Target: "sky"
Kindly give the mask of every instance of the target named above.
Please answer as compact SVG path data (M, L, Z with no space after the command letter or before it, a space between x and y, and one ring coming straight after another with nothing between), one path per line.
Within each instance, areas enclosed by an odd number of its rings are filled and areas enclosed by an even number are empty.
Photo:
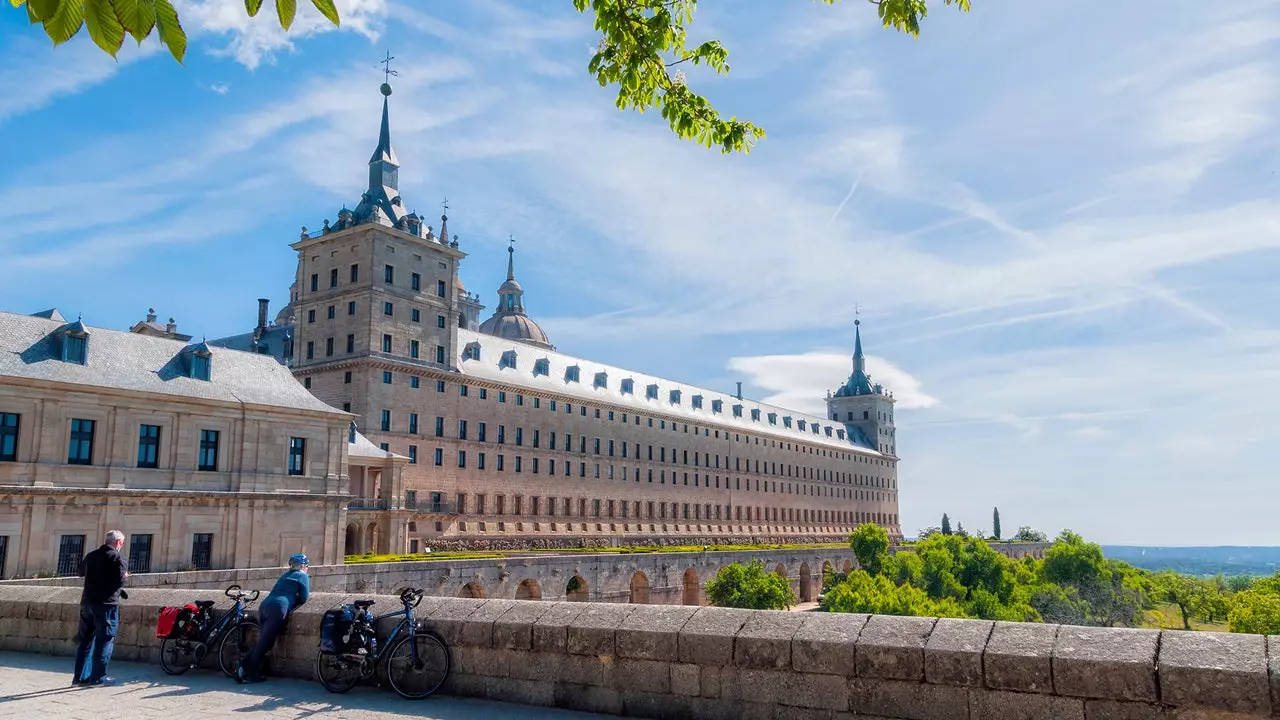
M251 21L236 1L186 0L176 3L192 43L182 66L152 41L108 58L83 35L56 49L18 10L0 13L0 307L20 313L55 307L97 326L127 328L153 307L187 333L215 338L251 329L259 296L286 303L297 260L287 244L360 199L380 117L380 58L395 55L390 125L407 206L433 218L448 198L450 228L467 254L461 278L492 309L512 234L527 307L561 351L724 391L743 381L748 395L805 411L823 413L825 393L848 377L856 311L872 376L896 394L902 523L906 535L938 523L943 512L970 530L988 530L997 505L1006 535L1026 524L1053 534L1066 527L1102 543L1166 545L1280 544L1280 320L1280 219L1277 134L1280 4L1259 0L1217 3L976 1L967 15L937 3L917 40L881 28L867 3L745 0L700 3L690 36L724 42L732 70L726 77L691 69L687 81L728 116L750 119L769 133L751 153L728 156L673 137L658 113L624 113L585 71L599 36L569 1L339 0L344 25L333 29L306 5L287 36L267 10Z

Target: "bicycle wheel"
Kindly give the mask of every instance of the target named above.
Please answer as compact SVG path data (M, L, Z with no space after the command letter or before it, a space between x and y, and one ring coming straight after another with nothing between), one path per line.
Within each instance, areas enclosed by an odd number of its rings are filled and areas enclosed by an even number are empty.
M180 675L186 672L197 664L199 660L196 650L196 644L189 640L171 637L163 639L160 656L160 664L165 673L172 675Z
M392 647L385 662L387 681L397 693L408 699L421 699L433 694L443 683L450 671L450 659L448 649L441 638L427 631L417 631L413 637L405 636ZM417 660L414 660L413 650L416 645Z
M239 661L248 655L257 645L259 634L259 625L253 621L242 621L228 631L222 638L219 649L219 664L223 673L229 677L235 678Z
M320 653L316 660L316 674L323 686L332 693L345 693L357 684L364 674L363 669L363 661L350 659L346 656L330 653Z

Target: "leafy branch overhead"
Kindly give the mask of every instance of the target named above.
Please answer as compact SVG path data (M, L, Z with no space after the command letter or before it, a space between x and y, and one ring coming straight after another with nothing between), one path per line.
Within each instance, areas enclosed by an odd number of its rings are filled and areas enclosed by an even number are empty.
M603 87L617 85L616 107L642 112L656 107L677 136L709 147L719 146L724 153L749 151L756 141L765 137L763 128L735 117L724 119L707 98L691 89L681 65L704 66L723 76L729 72L728 52L718 40L709 40L689 48L687 28L692 21L698 0L571 0L579 13L593 12L600 41L587 69ZM25 7L31 24L40 24L55 46L70 40L83 27L101 49L115 58L127 33L140 43L153 33L180 63L186 52L187 38L171 0L8 0L16 8ZM871 0L884 26L918 37L921 19L927 15L926 0ZM288 31L296 16L298 0L275 0L275 11L282 28ZM320 13L335 25L341 22L333 0L310 0ZM246 13L253 18L260 11L265 0L245 0ZM968 12L972 0L940 0ZM841 0L819 0L828 6Z

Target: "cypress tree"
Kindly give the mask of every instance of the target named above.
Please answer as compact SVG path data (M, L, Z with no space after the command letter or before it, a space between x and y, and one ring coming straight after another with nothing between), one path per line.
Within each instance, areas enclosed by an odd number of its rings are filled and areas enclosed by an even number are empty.
M993 511L993 527L992 531L993 537L997 540L1001 540L1001 532L1000 515L997 507L995 507Z
M947 514L945 512L942 517L940 530L943 535L952 535L952 530L950 520Z

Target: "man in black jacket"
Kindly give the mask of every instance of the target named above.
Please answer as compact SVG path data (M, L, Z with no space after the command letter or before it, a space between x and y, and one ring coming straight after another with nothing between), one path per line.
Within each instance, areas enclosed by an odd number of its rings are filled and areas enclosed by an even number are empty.
M80 607L80 617L73 680L73 685L112 685L115 681L106 675L106 668L112 653L119 617L119 606L125 580L128 576L124 559L120 552L124 542L124 534L116 529L108 532L103 546L85 556L80 567L80 575L85 578ZM91 669L86 667L92 649Z

